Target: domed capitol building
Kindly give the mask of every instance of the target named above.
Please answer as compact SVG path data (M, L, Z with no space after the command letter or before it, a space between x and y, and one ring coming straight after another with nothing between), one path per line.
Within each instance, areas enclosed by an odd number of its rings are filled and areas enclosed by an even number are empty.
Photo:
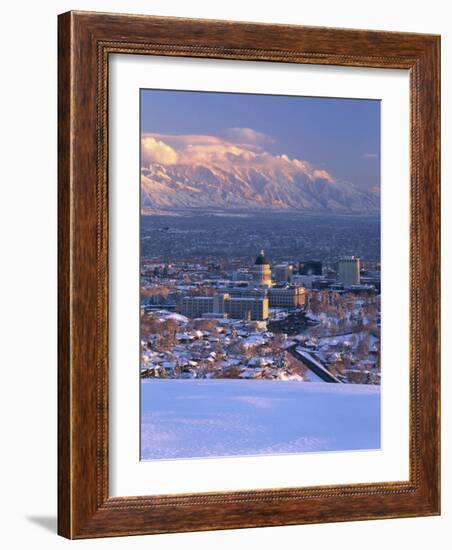
M209 315L215 317L219 315L232 319L243 319L265 321L269 318L269 307L291 310L305 306L306 300L306 289L301 286L292 284L286 280L282 282L272 282L272 274L270 263L262 249L249 271L251 278L246 285L238 284L233 280L227 281L225 285L219 288L216 294L212 296L186 296L182 299L181 308L181 313L190 318L194 318ZM287 265L279 266L287 269Z
M252 269L252 276L253 284L259 286L272 287L272 281L270 263L265 254L263 249L260 253L256 258L255 263Z

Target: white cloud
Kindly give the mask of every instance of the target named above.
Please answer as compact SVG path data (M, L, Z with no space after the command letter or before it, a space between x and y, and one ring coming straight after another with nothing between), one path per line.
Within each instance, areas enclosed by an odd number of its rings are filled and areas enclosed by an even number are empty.
M320 179L328 181L330 183L334 183L335 179L326 170L320 169L314 169L312 173L314 179Z
M144 135L141 140L141 148L142 162L147 165L153 162L164 164L176 164L178 157L177 152L168 144L156 139L150 135Z
M274 174L276 178L281 171L294 177L301 173L307 176L311 181L322 180L332 183L336 180L327 170L314 168L308 161L289 158L286 154L276 155L266 151L262 147L255 144L237 143L216 136L202 135L192 135L143 134L142 139L142 157L143 167L147 167L150 163L192 165L206 165L222 170L233 170L238 166L253 169L260 169ZM249 129L233 129L237 130L246 130L250 141L253 130Z
M225 130L224 135L228 140L238 144L261 145L273 143L274 141L271 137L264 133L256 131L250 128L241 128L238 127L234 128L229 128Z
M362 156L363 159L374 159L378 158L378 155L375 153L364 153Z
M150 137L163 142L169 145L178 151L189 146L206 146L224 143L224 139L212 135L196 134L181 134L177 135L154 133L143 134L143 138Z

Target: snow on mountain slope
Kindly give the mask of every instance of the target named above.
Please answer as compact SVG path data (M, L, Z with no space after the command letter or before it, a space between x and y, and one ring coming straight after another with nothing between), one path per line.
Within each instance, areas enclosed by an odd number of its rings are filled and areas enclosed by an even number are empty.
M379 209L379 195L374 192L362 190L348 183L340 182L329 182L322 178L311 179L301 171L289 170L266 170L261 168L239 167L232 169L223 169L206 165L173 165L167 166L154 164L142 170L141 180L142 208L173 207L181 208L190 207L297 209L310 209L315 210L373 212Z
M213 136L166 136L147 134L142 139L142 157L141 180L142 210L158 208L233 208L304 209L346 212L377 212L379 208L379 190L368 190L336 179L327 170L314 168L309 162L282 155L275 155L254 144L235 144Z
M141 381L141 456L143 460L217 456L250 455L376 449L380 448L380 386L283 381L207 380L163 380L153 379Z

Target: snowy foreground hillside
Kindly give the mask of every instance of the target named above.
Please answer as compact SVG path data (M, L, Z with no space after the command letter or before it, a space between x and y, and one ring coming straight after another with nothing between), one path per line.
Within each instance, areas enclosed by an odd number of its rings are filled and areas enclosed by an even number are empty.
M165 380L151 379L141 381L141 460L308 452L379 449L380 445L380 387L369 385L267 381L221 380Z

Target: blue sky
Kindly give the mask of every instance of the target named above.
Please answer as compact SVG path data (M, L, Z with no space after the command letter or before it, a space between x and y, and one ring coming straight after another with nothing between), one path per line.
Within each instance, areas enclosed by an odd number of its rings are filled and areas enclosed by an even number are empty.
M326 170L338 179L348 181L363 188L369 188L380 185L380 102L376 100L301 97L285 96L154 90L141 90L141 133L173 134L178 135L197 134L224 137L228 128L249 128L269 136L274 140L264 143L265 150L276 155L286 154L290 157L307 161L316 168Z

